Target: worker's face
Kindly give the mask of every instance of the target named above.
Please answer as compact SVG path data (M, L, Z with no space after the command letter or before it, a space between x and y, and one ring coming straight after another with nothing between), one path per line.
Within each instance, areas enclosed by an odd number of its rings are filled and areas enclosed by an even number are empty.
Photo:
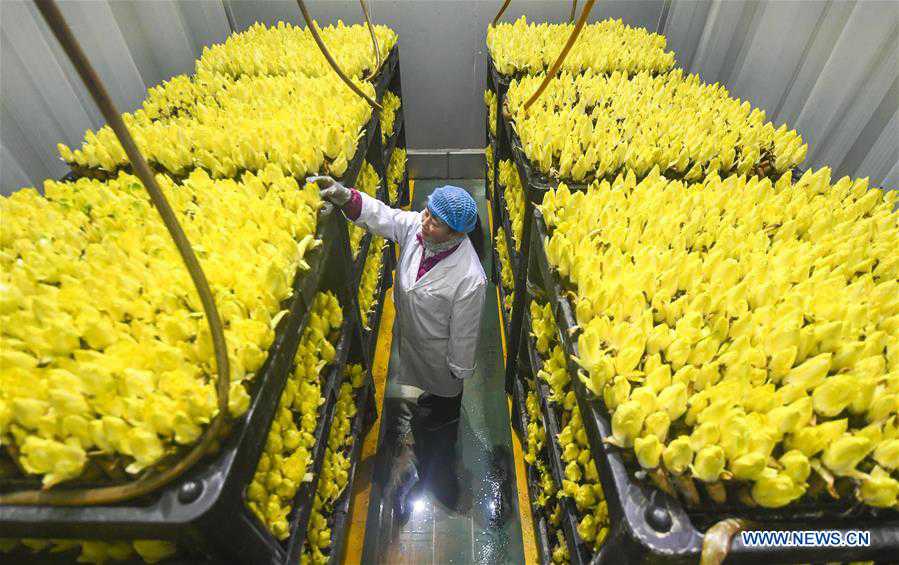
M423 216L422 229L422 234L424 238L433 243L442 243L450 239L455 233L448 225L438 218L430 214L429 210L425 208Z

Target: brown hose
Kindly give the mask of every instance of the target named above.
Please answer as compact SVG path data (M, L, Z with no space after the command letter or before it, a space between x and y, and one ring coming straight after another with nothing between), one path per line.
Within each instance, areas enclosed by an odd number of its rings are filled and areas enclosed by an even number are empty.
M587 0L581 15L566 44L537 90L524 104L524 110L527 111L531 105L535 102L558 72L565 58L575 42L586 22L586 20L596 0Z
M216 389L218 412L197 444L182 458L162 472L148 474L127 484L100 488L47 491L40 490L22 491L0 496L0 504L21 505L79 506L117 503L147 494L171 482L196 463L211 448L228 418L229 366L223 327L206 277L178 220L108 94L101 80L91 65L61 13L55 0L35 0L37 7L72 62L107 122L116 134L128 157L136 174L142 182L173 240L189 272L201 300L211 333L217 367Z
M369 12L365 0L360 0L360 2L366 23L370 33L376 64L369 76L365 77L365 80L369 80L375 77L379 71L382 63L379 46L377 40L374 28L371 22Z
M511 0L505 0L502 6L499 11L496 15L491 25L495 27L497 23L502 15L503 14L510 3Z
M314 22L310 16L303 0L297 0L300 10L313 37L322 53L332 68L346 85L355 93L362 98L366 100L372 108L379 112L382 111L382 106L376 101L366 94L343 73L329 52L318 32Z
M738 533L749 528L758 528L758 524L748 520L729 518L716 523L704 535L700 561L700 565L721 565L728 555L733 537Z
M573 23L576 14L577 6L577 0L573 0L570 14L569 19L569 23Z

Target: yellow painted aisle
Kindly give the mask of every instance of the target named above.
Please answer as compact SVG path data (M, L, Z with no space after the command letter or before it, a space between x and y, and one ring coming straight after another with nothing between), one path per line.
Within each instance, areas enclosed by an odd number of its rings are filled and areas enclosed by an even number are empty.
M458 424L430 433L418 429L415 418L417 389L389 382L388 371L392 346L391 334L394 312L391 287L387 292L373 370L380 418L365 438L354 490L344 563L409 563L414 565L433 563L536 563L536 551L527 494L521 446L510 425L509 402L504 390L503 360L504 338L499 318L497 290L490 283L482 319L477 372L465 385L462 414ZM490 233L482 180L419 181L413 185L412 209L421 209L433 188L445 184L455 184L469 189L478 201L485 232ZM421 479L407 496L409 509L404 519L396 511L397 492L409 484L409 469L415 467ZM489 254L484 260L487 274L491 266Z

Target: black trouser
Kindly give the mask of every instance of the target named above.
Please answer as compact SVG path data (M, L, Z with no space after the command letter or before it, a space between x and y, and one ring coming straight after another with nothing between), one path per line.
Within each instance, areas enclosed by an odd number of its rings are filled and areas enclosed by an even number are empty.
M422 487L431 492L442 504L454 510L459 507L460 487L457 466L457 443L462 400L462 391L458 395L449 397L433 395L429 398L428 407L419 411L423 417L419 426L413 424L414 450L418 474Z
M449 397L434 395L431 401L432 407L430 413L431 418L441 421L446 420L451 420L459 417L461 406L463 393L461 391L458 395Z

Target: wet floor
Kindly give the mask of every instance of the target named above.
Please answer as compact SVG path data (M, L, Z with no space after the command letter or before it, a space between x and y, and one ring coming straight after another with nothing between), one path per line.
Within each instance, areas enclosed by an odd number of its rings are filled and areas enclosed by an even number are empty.
M382 411L381 432L371 488L362 563L416 564L489 563L523 563L524 559L507 403L504 388L496 292L489 279L491 257L485 253L484 266L489 278L482 320L475 375L465 381L462 412L459 421L435 431L426 431L419 424L421 416L415 402L420 390L388 381ZM444 184L454 184L469 189L478 202L486 239L489 233L483 181L459 180L416 181L413 209L420 210L433 189ZM491 242L485 241L485 250L491 249Z

